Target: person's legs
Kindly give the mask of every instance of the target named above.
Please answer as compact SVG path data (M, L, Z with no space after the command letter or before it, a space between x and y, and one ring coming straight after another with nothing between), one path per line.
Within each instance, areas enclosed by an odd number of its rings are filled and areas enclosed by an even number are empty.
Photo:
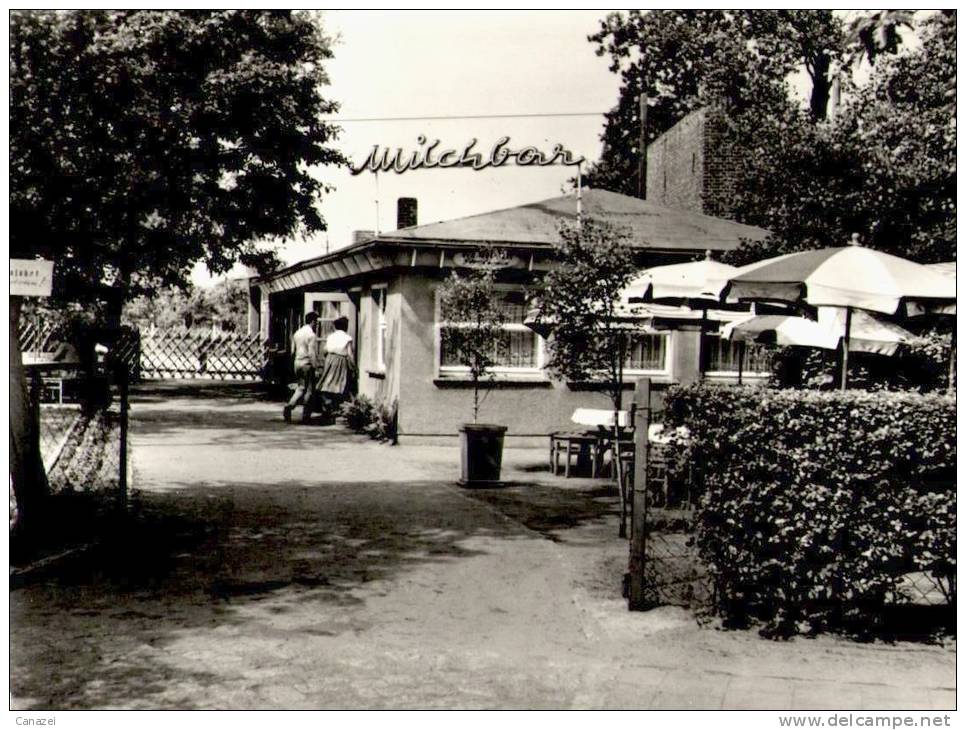
M307 367L307 372L301 386L305 392L302 401L302 423L308 422L311 414L315 396L315 374L313 368Z
M307 402L305 398L311 398L311 392L313 385L313 372L311 366L299 366L296 370L298 381L296 389L292 397L283 409L283 416L286 421L290 421L293 408L298 405ZM303 405L303 419L306 418Z

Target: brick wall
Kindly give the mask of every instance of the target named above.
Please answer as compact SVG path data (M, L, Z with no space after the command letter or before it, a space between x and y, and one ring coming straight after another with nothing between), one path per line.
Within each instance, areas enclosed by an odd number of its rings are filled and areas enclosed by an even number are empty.
M733 203L736 185L736 150L729 138L725 120L721 114L709 112L705 114L703 144L705 165L703 175L703 212L709 215L725 218L733 218Z
M647 175L647 200L672 208L690 210L703 210L705 147L703 143L705 122L705 110L698 110L687 116L648 146Z
M677 209L696 211L723 218L731 218L731 202L735 186L733 151L728 141L723 119L714 110L700 109L689 114L649 145L647 167L647 199L658 204Z

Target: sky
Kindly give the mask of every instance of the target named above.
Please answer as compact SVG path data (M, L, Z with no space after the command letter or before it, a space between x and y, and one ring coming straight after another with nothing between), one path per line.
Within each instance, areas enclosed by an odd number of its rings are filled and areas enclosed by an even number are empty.
M342 104L337 119L499 114L595 113L578 117L366 122L339 122L343 130L336 144L353 162L362 162L374 145L415 149L418 135L441 140L440 148L465 146L473 137L479 141L475 149L488 151L501 136L510 136L512 148L530 145L548 151L557 143L592 162L599 156L605 111L618 99L619 77L609 71L607 59L596 56L587 36L595 32L607 11L508 11L492 12L450 11L330 11L322 14L326 32L338 38L327 70L332 84L322 93ZM324 196L320 207L329 229L311 240L287 242L279 252L285 263L295 263L349 245L353 230L371 230L377 227L383 232L394 230L397 197L417 197L419 223L430 223L560 196L575 168L561 166L526 168L509 165L492 170L441 169L377 175L366 172L355 177L345 170L324 167L318 174L337 189ZM200 265L193 279L202 285L211 279Z

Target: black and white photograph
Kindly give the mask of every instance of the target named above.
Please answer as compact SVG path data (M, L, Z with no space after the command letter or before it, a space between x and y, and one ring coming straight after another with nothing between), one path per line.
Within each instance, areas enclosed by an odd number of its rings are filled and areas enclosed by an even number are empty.
M237 727L236 711L311 711L253 716L255 722L318 728L357 720L318 711L630 710L641 723L721 722L726 727L954 727L957 644L957 13L955 9L327 10L323 9L14 9L8 11L9 452L8 722L16 725ZM378 719L446 724L463 719L422 712Z

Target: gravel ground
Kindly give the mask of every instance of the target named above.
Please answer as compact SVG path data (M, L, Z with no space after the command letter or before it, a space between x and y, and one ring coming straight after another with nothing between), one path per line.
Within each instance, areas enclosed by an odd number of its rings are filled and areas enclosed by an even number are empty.
M336 427L285 426L279 406L261 401L251 388L191 383L140 388L133 401L132 433L137 494L131 526L93 550L11 594L11 704L14 709L628 708L939 709L955 706L955 652L952 646L857 644L832 637L776 643L749 632L727 632L700 625L682 608L630 614L618 591L627 548L616 536L617 497L603 482L549 477L542 450L506 449L508 476L518 485L499 490L467 491L455 486L456 447L379 444Z

